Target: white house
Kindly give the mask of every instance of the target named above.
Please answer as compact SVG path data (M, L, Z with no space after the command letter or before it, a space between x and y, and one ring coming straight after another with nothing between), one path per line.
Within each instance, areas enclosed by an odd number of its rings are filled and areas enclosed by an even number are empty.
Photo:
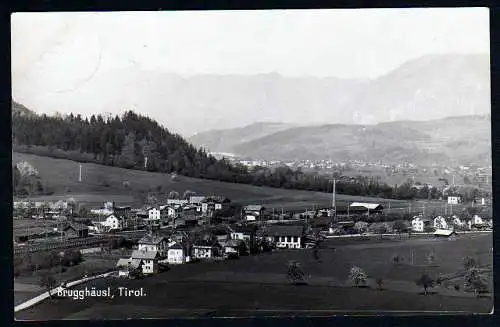
M455 226L460 226L460 227L464 225L464 223L458 216L454 215L452 217L452 224Z
M302 248L303 244L304 232L303 226L298 226L290 225L292 226L282 225L271 225L267 231L267 234L272 237L275 243L278 248Z
M428 219L426 219L421 216L418 216L414 217L411 223L412 229L413 231L418 232L422 232L424 231L425 227L430 225L430 220Z
M484 224L484 222L483 220L480 216L476 215L474 215L472 219L467 221L469 228L472 228L474 226L481 226L481 228Z
M196 242L193 246L193 257L199 259L210 259L219 256L221 248L219 243L217 242L212 242L205 240L201 240Z
M159 236L148 233L141 238L138 243L138 251L147 251L158 252L160 257L165 257L168 247L168 242L166 238L162 236Z
M167 202L168 205L177 205L181 206L185 205L189 203L189 200L179 199L168 199Z
M263 216L265 211L265 208L261 205L248 205L244 207L243 208L243 214L246 220L249 221L254 221Z
M438 216L434 218L433 223L433 227L437 229L449 229L448 226L448 224L445 218L441 216Z
M205 196L191 196L189 200L189 203L192 204L199 206L200 206L203 201L205 200Z
M143 261L138 259L124 258L120 258L116 266L118 270L118 276L121 277L129 277L130 272L135 269L142 269Z
M167 262L170 264L182 264L190 261L190 258L187 247L186 245L178 242L175 242L169 246L168 251L167 258Z
M460 196L448 196L447 200L448 202L448 204L458 204L462 202Z
M148 210L148 219L151 221L159 221L161 217L161 213L159 208L152 208Z
M157 272L158 270L158 263L160 256L158 252L156 251L148 251L134 250L131 256L132 261L133 260L138 260L142 261L142 268L143 274L153 274Z
M98 221L93 221L92 223L96 228L98 232L107 232L113 229L116 230L120 230L126 227L126 223L125 219L116 217L116 216L112 214L107 217L105 221L100 222Z

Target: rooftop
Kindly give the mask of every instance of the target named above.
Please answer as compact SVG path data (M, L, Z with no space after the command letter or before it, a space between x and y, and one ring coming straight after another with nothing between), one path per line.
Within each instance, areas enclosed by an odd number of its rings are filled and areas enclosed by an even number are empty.
M246 205L248 206L244 206L244 210L255 211L259 211L264 209L265 208L261 205Z
M166 239L162 236L151 234L147 233L149 234L146 234L140 239L138 243L141 244L148 244L155 245L165 240Z
M266 234L273 236L302 236L304 233L304 228L303 226L291 225L272 225L267 228Z
M159 253L156 251L146 251L134 250L131 256L132 259L140 259L151 260L155 259L159 257Z

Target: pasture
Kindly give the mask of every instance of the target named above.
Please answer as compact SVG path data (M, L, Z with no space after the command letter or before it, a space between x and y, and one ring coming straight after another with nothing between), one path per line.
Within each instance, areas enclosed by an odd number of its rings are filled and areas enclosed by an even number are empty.
M13 152L13 163L20 161L26 161L33 165L39 172L42 181L53 194L48 196L33 197L30 199L47 200L57 200L72 197L79 201L93 204L101 204L105 201L114 201L120 204L142 205L139 194L143 192L154 192L160 200L164 200L170 191L176 191L182 194L187 190L193 191L198 194L226 196L234 202L244 204L263 204L270 208L312 208L312 206L331 206L332 195L327 193L280 189L192 178L181 176L174 182L169 174L132 170L89 163L82 163L82 182L78 182L79 168L79 163L74 161ZM337 204L341 205L347 201L362 201L377 202L386 204L390 202L392 208L407 207L407 202L403 201L357 196L342 195L337 194ZM126 180L129 184L128 189L123 185Z
M459 313L490 313L493 303L491 296L478 298L469 293L437 287L432 290L434 294L421 295L422 290L414 283L423 271L435 278L442 274L456 273L462 269L462 258L467 255L474 257L484 267L492 267L492 234L460 235L454 240L442 239L379 240L352 240L338 239L325 241L319 252L319 261L314 258L311 250L287 250L244 257L232 261L195 263L172 267L169 271L141 280L108 279L98 281L85 286L103 288L111 287L115 294L114 298L88 298L83 300L59 299L56 304L47 302L17 314L18 319L46 319L159 318L189 316L224 316L294 314L329 315L341 312L353 313L388 312L413 312L417 311ZM305 272L307 285L295 286L289 284L286 278L287 264L291 259L300 262ZM368 288L353 288L348 281L349 269L354 265L360 266L368 275ZM116 295L121 285L130 289L143 287L146 295L142 297L120 297ZM426 262L426 256L431 251L435 252L435 262L431 265ZM373 281L377 278L384 278L383 290L378 290ZM403 257L403 263L395 264L391 258L396 253ZM490 274L488 283L491 289L492 279Z

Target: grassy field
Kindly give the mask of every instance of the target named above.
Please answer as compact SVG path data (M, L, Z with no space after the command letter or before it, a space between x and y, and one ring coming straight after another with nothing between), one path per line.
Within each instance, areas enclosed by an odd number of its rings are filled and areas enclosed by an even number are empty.
M450 274L461 270L462 257L469 255L479 260L482 266L492 266L492 233L471 235L459 235L455 240L431 239L389 240L327 240L319 253L319 260L314 259L311 250L280 251L221 262L204 262L172 267L170 271L141 280L126 280L114 278L94 282L86 287L112 288L115 298L87 298L83 300L59 299L54 303L49 301L17 314L17 319L82 319L159 318L189 316L222 316L296 314L329 315L339 312L423 311L442 312L461 312L490 313L493 303L491 296L476 298L472 294L438 287L432 290L434 294L424 296L414 282L423 271L435 278L440 274ZM300 262L306 274L307 285L299 286L290 285L285 277L288 260L296 260ZM358 264L368 275L369 288L352 288L348 281L349 268ZM118 287L126 287L130 289L143 288L145 293L143 297L118 297ZM425 264L425 257L430 251L434 251L436 259L433 265ZM374 278L384 278L384 290L375 289ZM398 265L392 263L391 256L396 253L403 257L403 263ZM455 280L463 286L463 279ZM490 273L489 282L491 288L492 280Z
M82 175L82 183L78 182L79 166L78 162L62 159L57 159L29 154L13 152L13 163L24 160L29 162L39 171L41 178L53 195L40 197L33 197L34 200L56 200L69 197L73 197L78 201L96 204L109 200L122 204L138 204L138 191L154 191L161 187L159 194L160 199L164 199L169 192L174 190L182 194L187 190L206 195L220 195L228 197L235 202L247 204L255 203L263 204L270 208L274 207L297 208L295 207L311 208L313 204L317 206L331 206L331 194L325 193L280 189L191 178L180 176L177 181L172 181L169 174L165 174L125 169L87 163L83 164ZM394 208L408 206L406 201L391 200L357 196L337 195L337 200L339 205L346 201L363 201L389 203ZM123 185L123 181L128 181L130 186L127 190Z

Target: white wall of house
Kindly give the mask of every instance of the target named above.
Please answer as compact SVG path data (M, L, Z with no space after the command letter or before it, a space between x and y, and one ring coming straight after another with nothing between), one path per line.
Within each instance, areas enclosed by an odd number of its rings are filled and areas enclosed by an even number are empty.
M419 218L416 218L412 220L412 227L413 231L419 232L423 232L424 230L424 224L423 220Z
M169 249L168 252L167 258L167 262L171 264L182 264L186 262L186 259L185 254L183 249Z
M231 239L240 240L250 240L250 236L240 232L232 232L231 235Z
M434 228L439 229L448 229L448 225L444 217L435 217L433 223Z
M280 248L301 248L301 237L297 236L279 236L275 238L276 246Z
M456 196L448 196L448 204L459 204L461 202L461 198Z
M160 220L160 210L155 208L148 210L148 218L151 220Z
M212 258L214 255L213 250L212 248L204 247L194 247L193 254L194 257L197 258L201 259Z
M257 218L253 215L246 215L245 219L247 220L245 221L255 221L256 219Z
M143 267L142 265L143 273L146 274L152 274L156 272L157 264L156 260L143 260Z

